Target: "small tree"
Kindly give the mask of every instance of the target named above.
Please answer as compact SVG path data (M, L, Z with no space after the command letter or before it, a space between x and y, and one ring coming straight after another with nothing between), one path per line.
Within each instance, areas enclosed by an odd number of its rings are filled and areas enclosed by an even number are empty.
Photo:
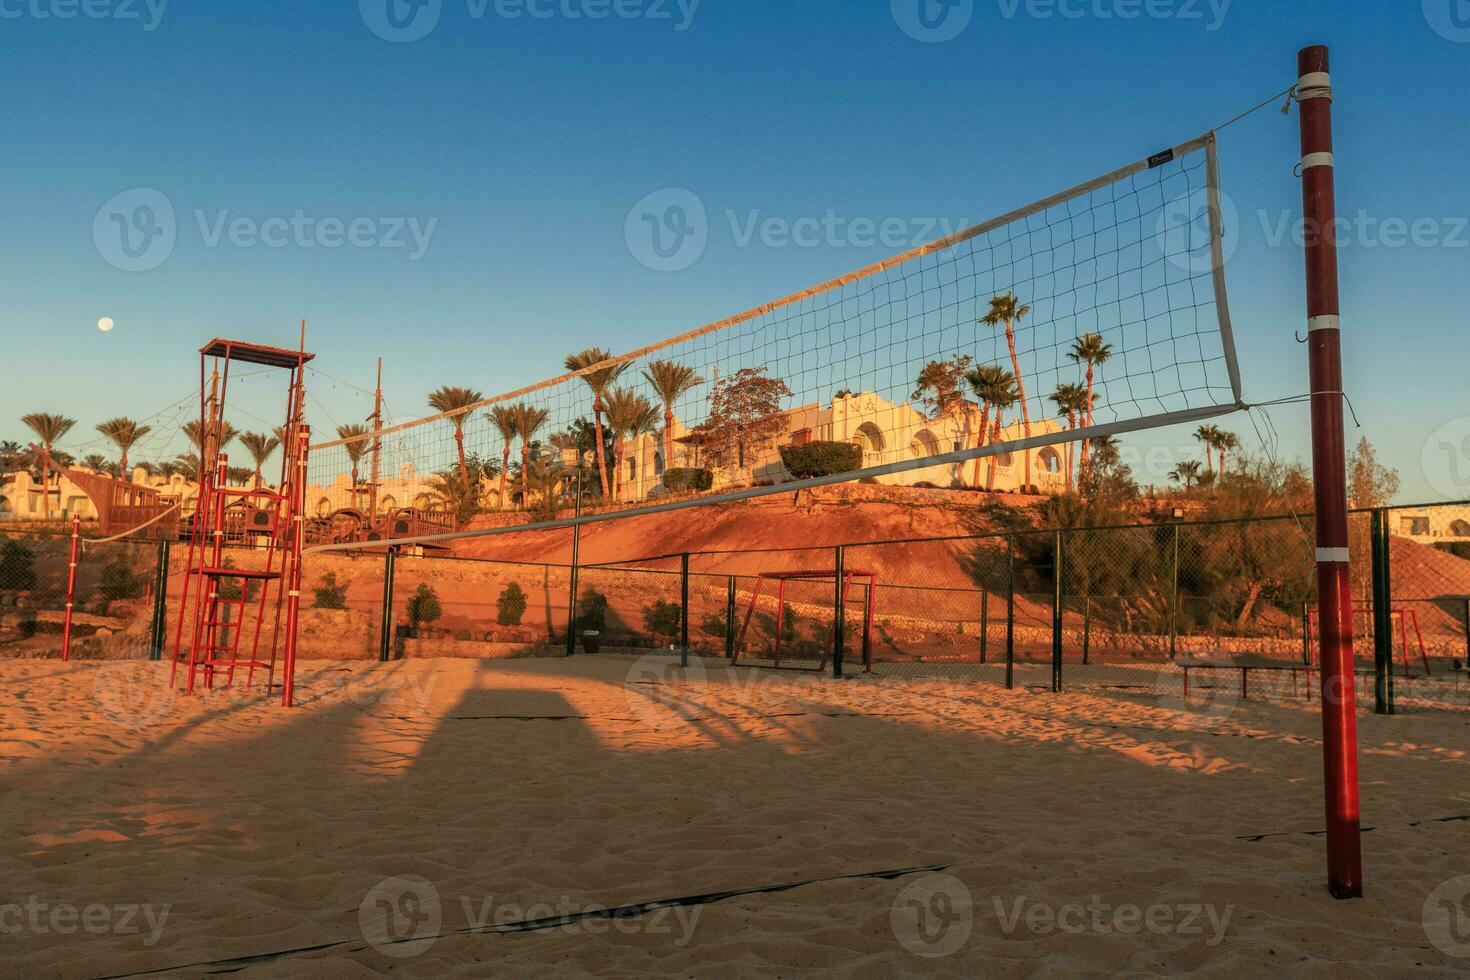
M15 591L27 591L35 589L37 585L37 578L34 565L34 553L16 541L7 540L0 549L0 589Z
M594 589L587 589L582 594L577 604L578 613L575 626L578 629L595 631L599 632L605 628L608 603L606 596Z
M497 601L497 624L503 626L519 626L527 607L527 596L517 582L511 581L501 592Z
M679 632L682 619L682 609L680 604L658 600L643 610L644 623L648 630L658 636L672 637Z
M347 590L345 585L340 585L334 572L329 571L323 576L321 586L314 590L314 607L319 609L342 610L346 609L345 599Z
M752 452L770 443L782 433L786 424L786 414L781 407L781 400L793 394L783 380L765 377L765 368L747 368L716 381L710 400L710 412L700 430L706 454L719 467L745 468Z
M1400 484L1399 473L1379 463L1374 448L1365 436L1350 453L1347 461L1349 490L1352 506L1362 508L1377 508L1387 506L1398 492Z
M413 634L418 637L421 627L438 620L442 615L442 609L436 591L426 583L421 583L410 597L407 606L407 612Z

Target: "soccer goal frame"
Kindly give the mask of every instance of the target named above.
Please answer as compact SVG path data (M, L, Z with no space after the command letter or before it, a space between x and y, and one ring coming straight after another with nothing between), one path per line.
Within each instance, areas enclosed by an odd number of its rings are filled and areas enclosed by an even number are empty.
M834 655L839 634L845 627L844 610L855 583L866 588L863 600L862 653L863 673L871 673L871 636L875 595L878 577L874 571L859 569L817 569L762 572L757 576L732 653L731 664L741 664L741 654L747 651L748 631L767 583L775 583L776 614L773 638L772 664L751 664L748 658L743 665L786 670L820 673L825 672ZM840 600L833 612L833 627L828 633L821 660L816 667L782 665L787 584L798 581L832 582L835 596L839 575L842 580Z

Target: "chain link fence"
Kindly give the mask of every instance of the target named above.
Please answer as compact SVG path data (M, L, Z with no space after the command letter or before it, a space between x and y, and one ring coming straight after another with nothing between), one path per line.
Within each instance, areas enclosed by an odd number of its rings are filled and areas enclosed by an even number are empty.
M489 658L607 653L701 658L739 666L899 678L940 678L1038 691L1085 689L1176 696L1237 686L1254 697L1311 698L1317 665L1316 571L1311 518L1271 516L1240 520L1041 530L818 547L692 553L604 563L498 561L430 550L409 554L365 552L313 556L304 575L300 650L302 658L373 659L431 656ZM1359 697L1389 711L1470 707L1470 504L1444 504L1355 512L1350 516L1356 674ZM167 655L183 569L171 566L168 543L123 541L80 548L73 603L74 653L84 656ZM70 535L11 534L0 537L0 655L57 656L66 614ZM250 548L230 548L229 560L246 569L256 557ZM575 532L567 531L561 553L575 554Z

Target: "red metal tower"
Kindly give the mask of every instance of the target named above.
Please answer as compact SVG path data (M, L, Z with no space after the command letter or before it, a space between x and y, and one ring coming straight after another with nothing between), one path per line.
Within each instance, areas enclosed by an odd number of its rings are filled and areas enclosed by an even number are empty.
M257 667L267 672L267 694L274 688L277 653L282 657L282 705L292 705L304 526L304 497L310 428L304 424L304 367L315 355L303 349L296 351L216 338L201 349L199 456L199 490L190 528L188 555L177 620L171 680L182 662L188 666L186 689L191 694L198 682L211 689L222 674L226 686L233 682L237 667L246 669L246 686L251 685ZM282 428L282 470L277 486L230 487L227 458L221 446L231 365L237 362L282 369L289 373L285 422ZM226 543L240 546L227 556Z

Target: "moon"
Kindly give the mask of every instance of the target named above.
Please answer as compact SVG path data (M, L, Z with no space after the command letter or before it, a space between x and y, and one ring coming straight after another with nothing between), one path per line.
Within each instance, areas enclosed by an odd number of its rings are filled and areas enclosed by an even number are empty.
M97 326L100 331L105 332L111 331L114 325L114 320L110 317L104 316L98 320Z

